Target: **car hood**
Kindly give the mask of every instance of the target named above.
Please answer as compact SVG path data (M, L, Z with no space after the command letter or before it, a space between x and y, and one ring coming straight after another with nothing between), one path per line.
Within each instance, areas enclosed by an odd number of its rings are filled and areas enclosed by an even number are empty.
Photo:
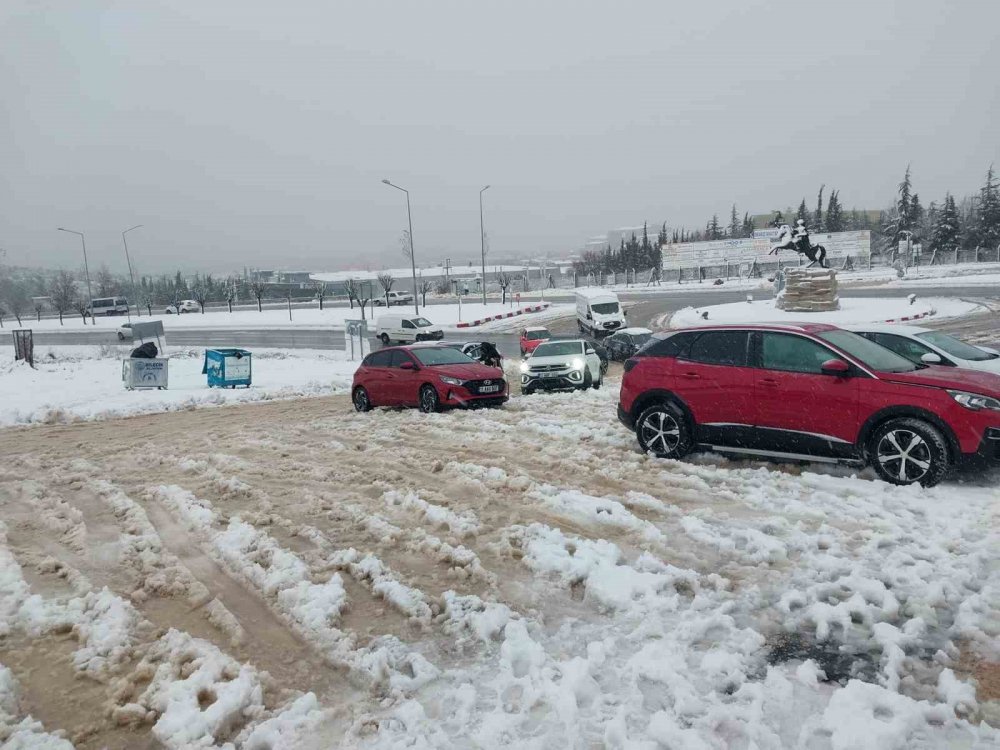
M977 371L1000 374L1000 357L986 360L960 360L961 367Z
M427 366L423 369L442 375L462 380L476 380L491 379L496 380L503 379L504 375L502 369L475 363L465 364L441 365Z
M879 378L885 381L966 391L1000 398L1000 374L955 367L929 366L923 369L907 373L893 373L879 372Z
M578 357L582 359L585 356L582 354L576 354L572 355L548 356L533 356L525 360L529 367L534 367L540 365L563 365L568 367L571 360Z

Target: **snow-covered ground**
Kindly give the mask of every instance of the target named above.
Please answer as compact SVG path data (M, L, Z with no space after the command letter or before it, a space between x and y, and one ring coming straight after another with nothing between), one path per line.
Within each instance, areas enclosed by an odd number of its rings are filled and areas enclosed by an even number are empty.
M288 351L253 349L253 383L250 389L209 389L203 370L203 349L177 352L170 355L168 390L126 390L122 382L122 357L128 357L129 346L36 346L36 368L32 369L22 362L16 363L5 357L0 364L0 427L21 424L100 419L225 404L331 394L348 389L359 362L349 360L346 352L298 349Z
M838 325L873 322L896 322L904 318L915 318L929 321L964 316L982 309L976 303L950 298L938 298L918 299L912 303L906 297L886 298L842 298L838 311L805 313L784 311L776 308L773 299L705 306L697 308L690 307L667 314L653 324L653 328L680 327L737 323L791 322L801 322L805 321Z
M675 462L646 457L614 416L616 389L516 398L503 410L423 415L413 411L352 412L347 396L227 409L224 421L210 410L150 417L148 435L89 423L0 433L0 738L16 747L83 747L389 748L663 750L667 748L980 748L1000 745L1000 693L995 682L1000 656L1000 495L995 474L959 477L933 489L892 487L846 470L733 462L711 455Z
M149 317L133 318L133 322L163 321L165 333L178 328L231 328L235 329L274 328L342 328L346 319L361 319L359 308L328 307L321 311L317 309L292 309L290 318L287 310L267 308L260 312L256 310L214 311L176 315L156 315ZM480 302L470 301L460 304L437 304L421 308L421 315L436 324L451 327L460 322L516 311L527 306L524 302L519 306L509 303L492 302L484 305ZM25 319L25 325L35 330L63 330L92 329L89 319L85 327L81 317L66 315L61 326L57 318L47 318L37 321ZM572 314L572 305L555 305L542 313L526 313L517 318L524 320L537 320L539 315L555 316ZM115 330L127 320L123 317L97 318L97 329ZM394 306L389 310L393 314L413 314L413 306ZM374 319L386 314L386 307L374 307ZM370 307L365 313L372 326L372 312Z

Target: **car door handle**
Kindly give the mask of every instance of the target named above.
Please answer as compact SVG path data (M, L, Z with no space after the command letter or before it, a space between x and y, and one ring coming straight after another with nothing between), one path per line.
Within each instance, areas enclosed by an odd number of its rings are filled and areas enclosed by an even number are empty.
M700 376L696 373L690 372L681 373L681 376L687 379L700 379Z
M759 382L763 385L771 387L775 387L779 385L778 380L771 378L762 378Z

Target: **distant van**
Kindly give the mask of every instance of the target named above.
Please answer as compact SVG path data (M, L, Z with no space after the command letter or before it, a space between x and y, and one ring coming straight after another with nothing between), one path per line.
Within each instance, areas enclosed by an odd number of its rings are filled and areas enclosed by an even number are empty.
M583 288L577 290L576 295L577 318L579 330L583 333L596 337L608 335L626 326L625 314L616 293L597 288Z
M105 298L96 298L92 300L88 311L94 316L106 316L125 315L129 312L127 299L122 297L109 297Z
M438 340L443 339L443 329L421 316L394 314L387 314L376 318L376 335L385 346L393 342L400 343L413 343L417 341Z

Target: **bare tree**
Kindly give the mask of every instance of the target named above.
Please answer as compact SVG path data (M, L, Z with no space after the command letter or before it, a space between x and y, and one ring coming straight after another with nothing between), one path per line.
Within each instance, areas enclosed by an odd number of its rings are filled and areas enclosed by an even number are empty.
M430 280L421 280L419 283L419 292L422 297L422 304L426 307L427 303L426 299L428 292L432 291L433 285Z
M435 285L434 290L437 294L443 295L447 295L451 292L450 283L448 279L444 278L440 278Z
M358 283L357 288L357 300L361 309L362 317L363 321L365 318L365 308L372 300L372 285L369 281L367 284ZM372 310L372 315L374 314Z
M36 315L36 321L40 322L41 311L42 312L44 308L41 300L36 300L34 304L34 311Z
M86 325L87 317L90 312L90 306L87 300L82 298L77 298L73 303L73 307L81 316L83 320L83 324ZM90 320L94 323L93 316Z
M502 304L506 304L506 299L508 291L514 280L511 274L504 271L497 274L497 281L500 287L502 294Z
M412 257L412 244L409 230L403 230L403 231L399 240L402 254L409 261Z
M6 312L6 308L3 300L0 298L0 328L4 328L3 323L4 317L7 313Z
M354 302L359 299L360 293L360 283L354 279L347 279L344 284L345 293L348 295L350 308L353 310Z
M59 316L60 324L63 324L63 314L72 308L73 303L77 296L77 285L73 276L64 270L60 270L53 281L51 286L50 295L53 304Z
M229 312L232 313L233 309L233 304L237 297L237 286L234 279L228 279L224 288L225 301L227 302Z
M28 308L30 301L25 287L21 283L14 282L11 286L6 296L6 303L10 311L15 317L19 327L22 326L22 316Z
M311 283L315 291L315 295L319 302L319 308L321 312L324 308L324 301L327 291L327 282L315 280Z
M205 311L205 304L208 299L208 289L206 285L202 283L198 283L193 287L192 292L193 297L198 303L203 315Z
M266 283L262 280L258 278L254 278L249 283L249 290L256 300L258 305L258 311L262 313L262 299L267 289Z
M384 294L386 308L388 309L390 305L389 294L395 282L394 276L387 272L380 272L377 276L377 280Z
M102 265L98 270L95 276L95 281L98 296L103 297L109 297L118 294L120 290L120 285L118 281L106 265Z

